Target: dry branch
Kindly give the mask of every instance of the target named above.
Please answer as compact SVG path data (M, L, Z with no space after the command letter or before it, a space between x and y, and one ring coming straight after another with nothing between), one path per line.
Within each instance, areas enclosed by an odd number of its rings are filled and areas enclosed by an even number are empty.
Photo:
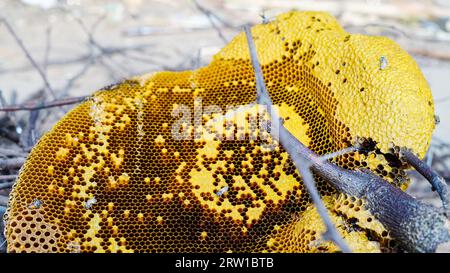
M39 74L44 82L46 88L50 94L54 99L56 99L56 95L49 82L46 75L42 70L41 68L34 59L24 45L22 40L20 39L12 27L5 18L0 18L0 22L4 22L3 23L8 31L13 37L19 46L25 54L27 58Z
M5 253L6 251L6 239L4 236L3 231L4 233L4 228L3 215L4 215L6 211L6 207L8 202L8 198L4 196L0 196L0 253Z
M266 88L261 68L257 56L257 54L250 28L246 25L245 30L253 68L256 76L257 99L257 103L267 106L270 114L272 128L276 129L271 131L272 136L280 143L289 154L297 169L303 178L303 182L306 187L315 206L326 227L326 232L322 235L323 239L334 242L342 251L347 253L352 252L338 232L331 219L316 187L313 176L309 169L311 165L309 161L296 152L295 147L294 137L281 123L279 118L273 110L273 104L269 94Z
M20 143L22 147L33 147L36 140L36 125L40 112L39 110L34 110L29 113L29 115L28 122L24 128L22 132L20 140L21 140ZM39 103L43 103L43 102L42 98L40 101L42 101Z
M66 105L75 104L83 101L87 98L84 95L80 97L65 98L47 102L41 103L31 102L12 106L0 107L0 112L26 111L31 111L43 109L48 108L57 107Z
M23 156L23 158L26 154L26 153L20 150L8 149L4 148L0 148L0 156L11 157Z
M25 160L25 158L9 158L7 159L0 159L0 170L2 170L9 169L7 170L15 169L19 169L24 164Z
M412 252L435 252L438 246L450 240L448 225L448 221L444 215L436 208L425 204L415 199L406 193L390 184L381 178L367 170L357 171L346 170L328 162L320 163L314 159L317 155L311 155L313 159L313 168L318 174L324 178L340 192L365 200L365 206L390 232L393 238L399 241L406 250ZM299 147L301 153L308 152L306 147Z
M407 149L402 149L401 154L408 163L412 166L429 181L434 191L435 189L438 193L442 202L443 208L445 215L449 215L448 211L450 203L450 194L446 183L443 177L442 177L434 171L424 162L418 159L411 151Z
M8 197L6 196L0 195L0 206L6 207L8 204ZM1 217L0 220L1 222Z
M12 182L0 183L0 190L9 188L13 186L15 182L13 180Z
M143 44L139 45L120 47L109 47L103 46L103 52L95 53L93 56L92 53L83 54L75 57L61 59L57 59L49 60L47 65L48 67L52 66L56 66L69 65L81 63L93 58L99 57L103 55L106 56L110 56L118 54L121 54L125 52L134 51L141 51L154 46L151 44ZM26 65L24 66L20 66L9 69L1 70L0 68L0 73L15 73L20 72L27 71L35 68L32 66Z
M84 75L89 69L94 62L96 58L92 58L88 60L78 72L69 79L67 81L66 85L61 89L61 93L63 96L69 93L69 90L73 87L74 83Z
M198 9L207 16L215 19L221 23L224 26L228 28L234 28L234 26L230 23L223 19L219 16L210 10L206 8L199 4L197 0L193 0L194 3L197 9Z
M193 0L194 3L197 9L205 15L209 21L211 25L216 31L218 35L226 45L229 42L223 34L222 31L219 26L215 23L214 18L215 18L221 22L225 22L216 15L211 11L205 8L199 4L197 0Z
M355 197L365 200L365 207L390 231L393 238L397 240L407 251L414 252L435 252L438 246L450 241L449 226L448 220L437 208L425 204L415 199L406 193L374 174L367 170L355 171L347 170L337 166L331 162L321 160L319 156L315 154L292 136L291 139L295 144L296 153L305 157L311 162L313 170L322 177L340 192Z
M0 175L0 183L1 181L10 180L15 180L17 177L17 175Z
M47 74L48 63L51 49L51 37L52 29L49 25L46 30L46 45L44 53L43 66L42 64L43 70L43 72Z

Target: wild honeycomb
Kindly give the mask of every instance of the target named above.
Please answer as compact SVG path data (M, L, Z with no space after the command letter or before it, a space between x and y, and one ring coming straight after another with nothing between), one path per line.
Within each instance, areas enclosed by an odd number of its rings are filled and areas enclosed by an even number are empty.
M310 252L339 251L337 247L320 239L324 227L303 186L301 178L285 150L272 141L269 133L254 125L268 121L268 115L255 104L256 87L245 35L241 33L214 57L209 65L194 71L156 73L134 78L97 92L65 116L35 146L22 170L12 192L8 211L6 215L8 252ZM428 146L434 125L434 108L430 90L418 67L410 56L388 38L351 35L343 30L332 16L318 12L289 12L279 16L274 21L253 27L252 31L268 90L287 130L320 156L350 146L356 138L370 139L375 145L375 150L363 153L356 152L338 157L333 161L347 169L368 168L395 185L404 187L408 180L403 165L389 149L394 146L408 147L423 157ZM354 251L377 252L387 245L389 234L379 222L364 209L364 202L337 194L323 179L316 177L318 188L340 233Z

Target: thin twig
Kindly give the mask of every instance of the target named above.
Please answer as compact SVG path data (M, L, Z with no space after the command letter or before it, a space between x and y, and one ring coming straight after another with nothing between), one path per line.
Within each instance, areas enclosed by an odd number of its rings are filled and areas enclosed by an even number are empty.
M450 100L450 96L447 96L442 98L436 99L435 104L439 104Z
M51 36L52 30L51 26L48 26L46 30L46 45L44 53L43 65L42 66L43 71L47 76L47 71L49 58L51 49Z
M8 204L8 197L6 196L0 195L0 206L7 206ZM0 219L1 221L1 217Z
M128 73L135 74L129 70L132 70L127 68L122 64L118 63L111 57L105 54L105 48L95 40L94 33L95 29L106 16L107 15L102 15L93 26L91 30L89 30L82 20L79 17L75 16L74 17L77 22L88 37L88 42L92 52L98 51L100 53L99 57L101 57L98 62L102 65L108 70L109 70L115 80L119 78L125 78L125 76L131 76L129 75L124 75ZM114 69L115 67L123 70L118 72L121 74L117 77ZM106 59L113 64L112 66L106 62ZM107 57L109 58L102 58Z
M427 153L426 159L426 163L431 169L431 167L433 163L434 155L434 151L435 147L432 145L431 144Z
M117 81L124 78L122 72L118 71L115 71L115 69L103 59L98 59L98 63L105 68L108 72L111 79L111 80L116 81Z
M7 200L7 198L3 196L0 196L0 253L2 253L6 252L6 243L7 241L5 237L4 236L4 228L3 217L6 212ZM4 198L6 198L6 200L1 200Z
M6 106L7 102L6 104L6 99L4 98L2 90L0 90L0 106Z
M8 31L13 37L26 56L27 58L40 75L45 84L46 88L53 98L56 99L56 95L49 82L46 75L42 70L41 68L34 59L24 45L22 41L18 36L12 27L5 18L0 18L0 22L4 22L3 23Z
M0 252L1 254L4 250L5 251L4 245L5 245L7 241L5 240L4 239L2 243L0 240Z
M0 175L0 181L15 180L17 177L17 175L15 174L13 175Z
M95 62L95 58L91 58L87 63L85 63L81 69L69 79L68 79L66 84L61 90L61 94L64 95L68 94L69 91L78 79L80 79L83 75L87 74L86 73L94 62Z
M132 52L121 52L123 53L118 53L124 56L126 58L130 60L141 62L148 65L152 65L158 67L164 66L159 61L151 57L148 57L140 55L136 56L132 55Z
M106 17L106 14L103 14L95 21L90 30L87 27L83 21L77 16L72 14L72 16L77 22L88 37L90 43L96 46L102 51L103 47L97 43L95 39L94 38L94 33L96 29L100 24Z
M361 29L365 32L366 29L371 27L375 27L383 29L391 30L393 32L400 34L400 36L410 39L415 37L412 37L407 33L399 26L393 24L393 22L388 23L390 24L370 23L362 25L356 25L350 24L342 26L347 30L350 29Z
M429 166L424 162L417 157L414 153L407 149L402 149L401 154L407 162L411 165L421 174L429 181L432 186L433 190L437 191L440 197L445 215L449 215L450 195L447 185L443 177L437 173Z
M196 0L193 0L194 3L197 9L205 15L209 21L211 25L216 31L218 35L222 40L225 43L223 44L227 44L229 42L223 34L222 31L219 26L217 26L213 18L217 18L215 19L219 18L213 14L211 11L206 9L200 5L199 4Z
M207 9L201 5L195 0L193 0L194 3L197 9L198 9L203 13L209 17L212 17L219 21L222 25L228 28L235 28L234 26L213 12L211 10Z
M20 140L19 135L16 130L17 128L17 123L12 119L13 115L1 115L4 117L0 117L0 125L1 123L0 130L0 136L10 140L11 141L16 144L19 144Z
M0 190L3 189L5 189L10 188L14 185L15 181L11 181L13 182L0 183Z
M25 158L9 158L5 159L0 159L0 170L9 169L18 169L24 164L25 160Z
M26 154L21 150L17 150L4 148L0 148L0 156L6 156L4 157L12 156L16 157L21 156L25 156Z
M94 56L107 55L111 56L113 55L120 54L124 52L133 51L141 51L154 46L155 45L149 44L143 44L139 45L122 47L103 47L103 51L99 54L95 54ZM88 54L83 54L78 56L65 59L57 59L48 61L48 67L53 66L70 65L85 62L93 57L91 53L86 53ZM0 73L15 73L20 72L27 71L33 68L33 66L25 65L27 66L21 66L3 70L0 69Z
M79 96L81 97L77 97L65 98L48 102L42 103L31 102L12 106L1 107L0 112L26 111L40 110L41 109L56 107L72 104L75 104L84 101L86 98L86 96Z
M40 112L40 110L32 110L29 114L28 123L25 129L22 133L22 136L26 137L23 140L22 146L25 147L33 147L36 140L36 125ZM40 103L44 103L44 100L41 100Z
M36 138L36 132L35 130L37 121L40 113L39 110L34 110L29 113L28 123L22 133L21 141L22 147L30 147L34 145ZM46 29L46 38L44 55L42 65L42 70L46 77L48 77L48 63L51 50L51 35L52 29L49 24ZM45 98L43 95L39 100L41 104L45 102Z
M269 108L270 117L274 128L279 128L279 133L275 130L271 131L272 136L280 142L280 143L288 153L303 178L303 182L308 191L313 202L318 212L326 227L326 231L323 235L324 240L329 240L335 243L342 251L347 253L352 252L338 232L331 219L325 206L315 185L313 176L310 169L311 163L305 158L295 151L293 144L295 143L295 137L281 124L278 116L272 110L272 101L266 88L261 68L257 56L257 52L254 43L250 28L245 26L245 30L253 68L255 72L257 92L257 103L265 105Z

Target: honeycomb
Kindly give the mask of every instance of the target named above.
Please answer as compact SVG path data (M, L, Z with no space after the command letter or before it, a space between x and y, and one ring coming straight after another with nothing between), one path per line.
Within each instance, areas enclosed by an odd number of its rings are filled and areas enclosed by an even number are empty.
M216 55L209 65L194 71L162 72L136 77L98 91L60 120L35 146L25 164L13 189L6 217L8 252L337 252L339 248L320 237L325 228L302 183L302 179L286 151L270 138L268 114L261 105L254 104L256 92L255 81L244 33L240 33ZM370 152L355 152L337 157L333 161L341 167L349 169L368 168L397 187L407 187L406 166L395 157L391 147L408 147L422 157L428 147L434 125L434 108L429 87L414 60L397 45L387 38L350 35L343 30L332 16L318 12L288 12L277 17L274 21L253 27L252 31L267 87L278 112L288 130L304 144L320 156L352 145L356 138L366 138L376 144ZM316 177L316 183L336 226L354 252L378 252L391 249L389 233L364 207L364 201L340 195L320 177Z

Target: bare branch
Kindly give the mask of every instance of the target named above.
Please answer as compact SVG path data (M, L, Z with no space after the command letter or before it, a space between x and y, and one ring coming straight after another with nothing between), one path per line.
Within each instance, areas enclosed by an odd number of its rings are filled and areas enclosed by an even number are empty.
M46 88L53 98L56 99L56 95L49 82L46 75L42 70L41 68L34 59L24 45L22 41L18 36L12 27L5 18L0 18L0 22L4 22L3 23L6 27L6 28L13 37L19 46L25 54L27 58L40 75L45 84Z
M43 68L43 72L47 74L48 63L51 49L51 35L52 29L49 25L46 30L46 45L44 55Z
M8 205L8 197L6 196L0 195L0 206L4 206L3 207ZM1 217L0 219L1 221Z
M2 90L0 90L0 106L5 106L7 104L5 98L4 98Z
M19 157L27 155L21 150L8 149L4 148L0 148L0 156L4 156L6 157L10 156Z
M66 95L78 79L79 80L83 75L87 74L86 73L94 62L95 60L95 58L90 58L87 63L85 63L81 69L74 75L69 79L67 81L66 85L61 89L61 93L63 96Z
M86 96L83 96L79 97L65 98L57 100L56 100L49 102L41 103L31 102L12 106L2 107L0 108L0 112L26 111L40 110L41 109L56 107L72 104L75 104L84 101L86 98Z
M206 9L199 4L196 0L193 0L194 3L197 9L205 15L208 19L211 25L216 31L218 35L222 40L225 43L223 44L227 44L228 42L228 41L223 34L222 31L219 26L217 26L213 18L218 18L218 16L214 15L211 11Z
M422 161L413 153L407 149L402 149L401 154L407 162L411 165L421 174L429 181L434 191L435 189L438 193L442 202L443 208L445 215L449 216L450 195L448 189L448 187L443 177L431 169L432 168Z
M100 51L103 51L103 47L97 43L95 39L94 38L94 33L96 29L102 21L106 18L106 14L102 14L92 26L90 30L87 27L81 19L77 16L73 15L73 17L77 22L88 37L89 41L89 43L99 48Z
M18 169L24 164L25 160L25 158L13 158L9 159L0 159L0 170L9 169Z
M21 137L21 146L24 147L33 147L36 140L36 125L40 112L40 110L33 110L29 113L28 122L22 132ZM42 105L43 101L41 98L40 102Z
M88 37L88 42L92 52L96 52L96 51L100 52L99 56L99 63L105 67L111 74L113 79L116 80L119 78L124 78L130 74L134 74L129 68L125 68L123 64L119 64L112 58L106 54L106 50L102 45L98 43L94 37L94 30L105 17L106 19L106 15L102 15L93 26L91 30L89 30L81 19L77 16L73 16L82 29ZM118 77L114 68L122 69L122 71L119 71L120 75ZM114 65L110 65L106 60L107 60ZM102 58L107 57L109 58Z
M198 9L207 16L210 17L214 18L218 21L224 26L228 28L234 28L234 26L228 22L217 15L213 12L211 10L207 9L198 3L197 0L193 0L194 3L197 9Z
M13 118L12 119L13 115L2 115L2 117L0 117L0 125L1 123L0 130L0 136L11 141L12 142L16 144L19 144L20 138L18 132L16 131L17 125Z
M6 207L8 202L7 197L1 196L0 197L0 253L2 253L6 252L6 239L4 236L4 228L3 216L6 212Z
M256 76L257 98L257 103L262 104L267 106L271 117L273 128L279 128L279 132L271 131L272 136L277 139L288 153L303 178L303 182L308 191L313 202L326 227L326 231L323 235L324 239L334 242L342 251L347 253L352 252L340 235L332 222L327 210L315 185L313 176L310 170L311 164L307 158L296 152L295 147L299 141L281 124L278 116L274 113L270 96L266 88L261 68L257 56L256 50L250 28L246 26L244 27L247 39L253 68Z
M0 181L15 180L17 177L17 175L0 175Z
M3 189L9 188L13 186L15 182L16 181L11 181L13 182L0 183L0 190Z
M120 47L103 47L103 52L95 54L90 53L84 54L78 56L65 59L61 59L49 60L47 65L48 67L52 66L69 65L85 62L94 57L99 57L100 55L113 56L111 55L121 54L125 52L134 51L141 51L154 46L155 45L149 44L143 44L139 45ZM33 66L27 66L20 66L9 69L1 70L0 68L0 73L12 73L21 72L29 70L33 68Z

